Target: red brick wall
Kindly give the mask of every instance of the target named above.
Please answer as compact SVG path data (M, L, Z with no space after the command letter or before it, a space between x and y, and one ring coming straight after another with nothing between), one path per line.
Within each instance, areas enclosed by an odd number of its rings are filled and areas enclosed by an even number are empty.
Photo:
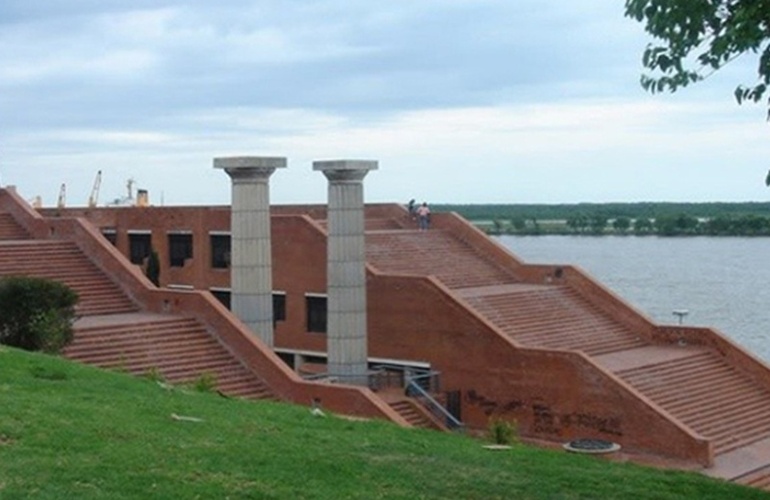
M442 388L447 391L460 390L462 398L462 420L473 428L485 429L490 415L501 415L516 419L523 435L561 441L582 437L603 438L621 443L630 449L707 463L712 459L709 444L675 424L626 384L596 366L582 355L576 353L517 348L511 341L494 331L494 327L467 310L440 285L431 279L372 275L368 286L370 355L430 362L432 368L441 372Z

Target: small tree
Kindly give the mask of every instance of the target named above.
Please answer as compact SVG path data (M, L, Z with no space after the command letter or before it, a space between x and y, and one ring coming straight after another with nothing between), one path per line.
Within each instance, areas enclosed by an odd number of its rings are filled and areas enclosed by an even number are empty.
M157 286L160 286L160 262L158 254L156 250L152 249L148 257L146 267L145 274L151 282Z
M73 339L72 325L75 317L74 307L78 300L78 294L62 283L35 277L20 276L0 278L0 343L27 350L57 353Z

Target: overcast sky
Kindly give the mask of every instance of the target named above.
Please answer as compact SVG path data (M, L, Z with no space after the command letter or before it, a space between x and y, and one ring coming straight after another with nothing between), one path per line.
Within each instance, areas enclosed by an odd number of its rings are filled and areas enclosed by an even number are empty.
M229 178L211 165L213 157L239 155L287 156L289 166L271 178L271 196L274 203L323 202L326 198L326 179L310 166L314 159L375 159L380 166L365 179L367 201L405 201L411 198L436 203L555 203L629 201L766 201L770 196L763 180L770 165L770 128L763 105L737 105L731 94L738 83L753 84L755 59L745 57L704 82L673 95L647 95L639 85L641 54L649 40L641 25L624 17L622 0L391 0L384 2L345 0L220 1L130 0L3 0L0 4L0 183L14 184L25 199L41 195L46 205L54 205L61 184L66 182L68 206L85 205L98 169L103 171L100 204L125 195L127 178L149 191L152 204L228 204Z

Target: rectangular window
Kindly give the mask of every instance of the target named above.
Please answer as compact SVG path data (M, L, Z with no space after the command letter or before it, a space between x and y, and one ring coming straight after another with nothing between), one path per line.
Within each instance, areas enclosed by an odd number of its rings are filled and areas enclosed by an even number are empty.
M219 234L210 234L211 254L212 258L211 265L212 268L221 269L225 269L230 267L231 257L231 238L229 235Z
M211 289L210 291L214 297L222 303L227 309L231 309L231 291L227 290L219 289Z
M193 239L192 234L179 234L173 233L168 235L169 253L169 263L171 267L183 267L186 259L192 258L193 254Z
M279 321L286 321L286 296L285 292L273 292L273 318L274 324Z
M129 233L129 245L130 261L134 264L143 264L145 260L151 253L151 233Z
M311 295L313 296L306 296L307 324L307 331L310 332L326 333L327 329L327 297L325 296Z
M102 228L100 233L114 246L118 245L117 244L117 232L115 228Z

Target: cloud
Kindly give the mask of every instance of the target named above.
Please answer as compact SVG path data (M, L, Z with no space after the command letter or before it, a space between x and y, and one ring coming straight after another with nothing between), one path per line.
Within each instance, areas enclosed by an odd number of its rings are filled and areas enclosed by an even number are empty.
M0 129L3 181L19 184L23 191L54 199L60 182L86 193L98 168L104 171L103 192L122 196L125 179L132 177L169 203L225 203L229 192L227 180L210 168L213 156L240 154L286 155L291 168L276 175L273 199L280 202L324 201L325 183L309 166L315 158L379 158L382 168L367 178L367 196L380 201L414 197L440 201L596 201L614 199L762 198L761 189L734 181L729 168L761 165L768 152L762 112L734 106L729 92L752 61L742 61L705 82L674 96L648 96L638 86L639 58L647 39L638 24L623 18L623 4L603 1L399 0L378 4L361 0L277 1L74 0L49 2L8 0L0 4L0 45L13 49L0 52Z

